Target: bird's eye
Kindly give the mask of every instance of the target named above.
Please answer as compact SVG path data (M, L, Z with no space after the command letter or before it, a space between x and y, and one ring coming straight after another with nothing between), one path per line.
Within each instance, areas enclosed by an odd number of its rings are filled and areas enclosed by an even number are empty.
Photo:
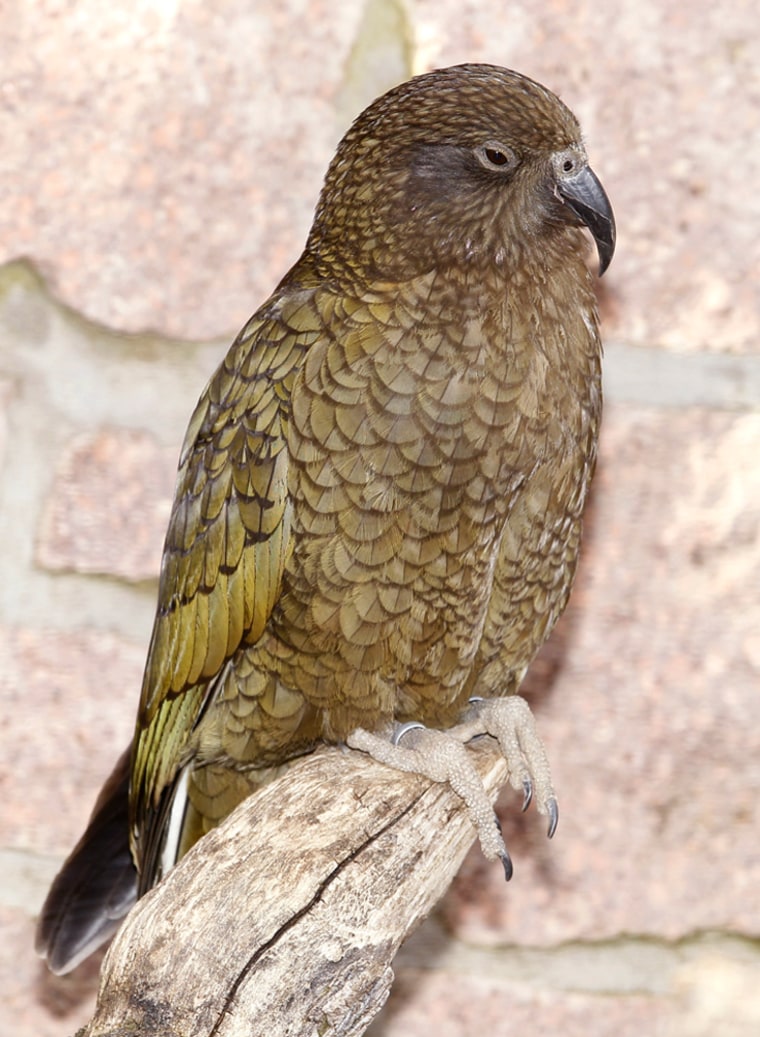
M484 153L486 158L492 165L501 166L508 164L509 160L506 154L502 151L490 148L486 148Z
M489 141L475 149L475 153L481 165L486 169L503 173L513 170L519 162L513 150L507 146L495 141Z

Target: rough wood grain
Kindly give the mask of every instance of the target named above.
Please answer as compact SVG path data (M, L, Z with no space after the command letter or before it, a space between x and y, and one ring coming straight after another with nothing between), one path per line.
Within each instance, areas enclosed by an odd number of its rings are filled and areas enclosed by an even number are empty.
M399 946L445 892L476 834L458 798L445 786L394 771L360 754L325 748L296 764L289 773L254 796L190 852L161 885L139 902L118 934L104 962L95 1016L81 1033L86 1037L121 1037L135 1034L166 1037L270 1037L312 1035L360 1035L383 1005L393 979L391 963ZM491 739L485 739L472 748L487 790L495 797L507 774L504 763Z

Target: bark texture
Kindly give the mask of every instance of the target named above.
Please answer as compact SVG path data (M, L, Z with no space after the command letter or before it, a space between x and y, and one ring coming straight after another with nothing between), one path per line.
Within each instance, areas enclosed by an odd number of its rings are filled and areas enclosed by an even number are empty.
M476 834L460 798L446 786L394 771L362 755L325 747L297 764L286 775L243 803L226 822L198 843L159 886L140 900L117 935L104 962L96 1013L80 1037L114 1037L138 1033L147 1037L227 1037L325 1035L361 1035L385 1001L394 977L391 964L398 947L444 894ZM486 739L472 747L477 767L493 798L506 777L506 767L493 740Z

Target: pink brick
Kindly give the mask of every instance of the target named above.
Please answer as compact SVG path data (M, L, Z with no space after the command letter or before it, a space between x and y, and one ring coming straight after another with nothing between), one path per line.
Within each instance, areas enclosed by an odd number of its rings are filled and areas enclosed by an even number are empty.
M4 736L0 745L0 828L3 834L3 846L46 853L67 854L84 828L96 795L119 754L131 738L146 647L126 643L113 634L93 631L64 632L7 627L0 629L0 700L3 705Z
M177 464L176 451L161 448L149 433L120 429L102 429L76 437L64 448L44 509L37 543L37 562L47 569L114 575L132 581L158 578L161 550L168 520Z

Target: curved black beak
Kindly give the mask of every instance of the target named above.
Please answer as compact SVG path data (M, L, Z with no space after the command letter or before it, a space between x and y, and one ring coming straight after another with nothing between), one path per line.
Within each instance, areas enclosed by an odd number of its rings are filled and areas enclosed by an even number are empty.
M573 176L558 178L556 185L557 195L590 231L596 243L599 257L599 276L602 276L609 266L615 251L616 231L614 215L611 205L602 184L589 166L584 166Z

